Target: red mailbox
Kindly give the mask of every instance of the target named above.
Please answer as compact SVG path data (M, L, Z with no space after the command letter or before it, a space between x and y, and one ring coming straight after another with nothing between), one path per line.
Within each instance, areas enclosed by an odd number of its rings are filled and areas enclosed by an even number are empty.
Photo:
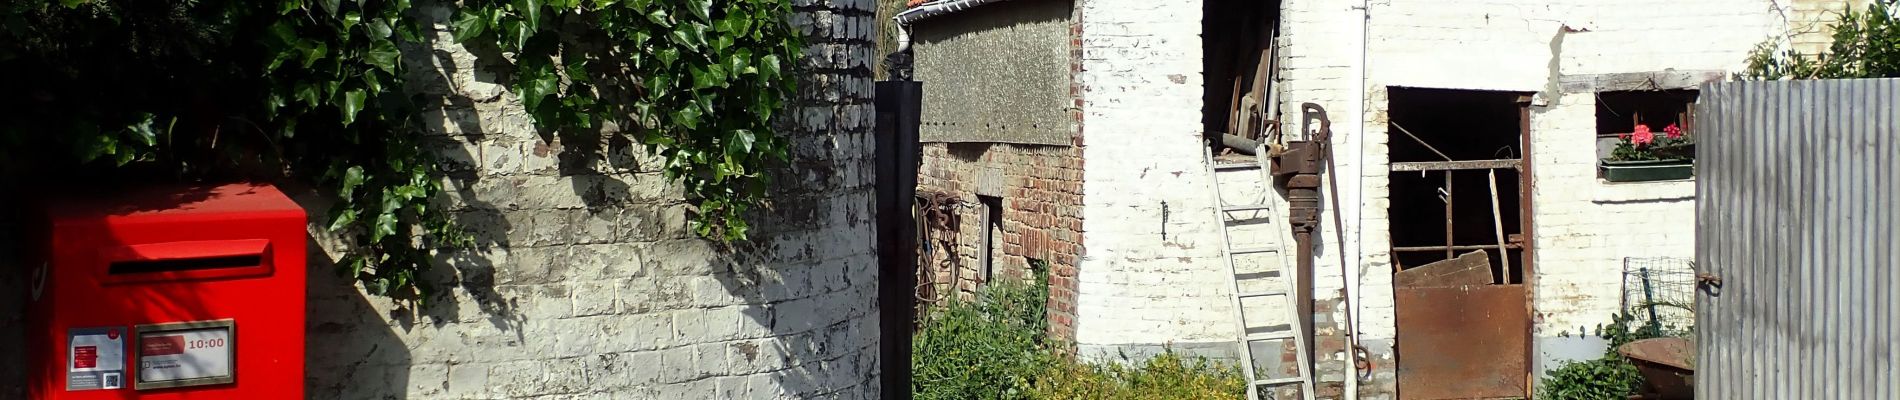
M29 284L29 394L36 399L295 399L303 398L306 246L305 212L275 188L257 183L142 190L138 192L51 201L45 209L43 263L36 266Z

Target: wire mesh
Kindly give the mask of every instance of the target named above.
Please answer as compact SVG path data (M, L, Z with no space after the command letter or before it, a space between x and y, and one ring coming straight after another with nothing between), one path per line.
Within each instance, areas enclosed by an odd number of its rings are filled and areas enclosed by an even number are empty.
M1632 327L1653 335L1688 332L1692 330L1694 321L1695 272L1693 259L1673 257L1626 257L1624 263L1622 297L1622 310L1633 318Z

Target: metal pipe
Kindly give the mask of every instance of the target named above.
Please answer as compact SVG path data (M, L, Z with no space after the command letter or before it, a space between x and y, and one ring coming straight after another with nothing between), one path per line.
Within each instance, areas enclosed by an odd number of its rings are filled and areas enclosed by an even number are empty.
M1234 150L1235 152L1248 155L1254 155L1256 150L1260 142L1255 140L1249 139L1229 133L1224 133L1220 135L1221 137L1221 144L1226 147Z
M1354 138L1360 159L1355 164L1355 180L1353 204L1365 204L1363 197L1366 176L1364 172L1365 156L1367 151L1366 128L1370 123L1366 107L1369 100L1367 93L1369 80L1370 0L1361 0L1361 4L1357 7L1361 15L1358 42L1361 52L1359 62L1353 67L1358 73L1357 100L1350 105L1357 125ZM1345 326L1343 331L1347 332L1347 366L1353 370L1345 381L1344 400L1358 400L1361 365L1366 373L1371 373L1370 362L1360 358L1361 345L1359 328L1354 317L1361 311L1358 309L1362 266L1352 266L1341 264L1342 278L1345 282ZM1352 258L1363 263L1364 231L1364 217L1359 207L1354 210L1354 228L1355 240L1352 246ZM1343 259L1346 255L1343 231L1341 233L1340 253ZM1343 225L1335 229L1344 230Z
M942 0L915 6L894 16L893 20L897 25L897 52L905 52L910 50L911 40L909 25L920 20L956 12L983 5L1008 0Z

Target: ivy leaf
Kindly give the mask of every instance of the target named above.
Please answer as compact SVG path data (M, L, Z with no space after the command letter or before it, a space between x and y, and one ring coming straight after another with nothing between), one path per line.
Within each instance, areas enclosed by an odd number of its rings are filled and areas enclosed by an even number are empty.
M513 4L523 23L524 34L531 33L538 31L543 4L541 0L515 0Z
M293 89L293 94L299 101L304 103L308 107L313 107L319 105L319 88L313 84L306 82L298 82Z
M584 58L576 57L565 65L565 70L569 79L577 83L584 83L589 82L588 74L586 69L588 60Z
M699 120L702 114L698 107L682 107L675 113L674 122L680 126L690 129L697 129L700 121Z
M670 67L679 58L680 54L679 50L675 48L667 48L657 52L656 56L661 60L664 65Z
M707 26L700 23L689 23L673 29L671 37L676 44L689 47L697 47L706 45L704 37Z
M319 4L326 13L333 16L337 13L340 8L340 0L317 0Z
M466 43L484 33L488 26L483 16L471 12L467 9L463 9L451 24L455 41L459 43Z
M691 74L694 80L694 89L701 89L718 86L721 87L725 86L725 77L724 68L716 64L701 68L695 67L691 69Z
M512 27L511 32L514 36L515 41L514 45L514 49L518 51L526 48L527 41L533 36L533 28L527 23L519 21L512 21L508 23Z
M686 0L686 7L698 21L706 21L710 20L710 16L711 0Z
M654 9L654 10L646 14L648 20L654 24L658 25L661 27L666 27L670 26L668 19L668 13L663 9Z
M379 38L372 41L371 48L364 54L365 62L387 73L395 74L400 57L400 51L394 43L388 40Z
M740 49L728 59L727 64L728 71L730 75L752 74L756 74L758 71L750 66L751 52L746 49Z
M305 40L299 43L300 50L304 53L303 65L302 67L307 69L312 67L316 62L324 58L328 52L328 45L323 42L311 40Z
M356 119L356 115L362 110L366 97L366 93L360 89L352 89L342 93L340 104L336 104L341 114L343 126L350 126Z
M365 31L371 39L386 39L390 37L392 33L392 28L386 19L380 18L373 18L365 24Z
M303 7L303 3L302 0L280 0L278 12L279 15L285 15Z
M762 79L769 80L774 80L780 75L780 61L777 54L769 54L761 59L760 66L760 75Z
M272 92L266 96L266 114L273 115L277 115L279 110L285 107L287 101L280 93Z
M419 26L423 23L416 19L405 18L398 20L393 25L396 35L400 38L405 41L414 43L423 41L420 33L425 29Z
M366 178L363 170L361 166L352 166L346 169L339 185L339 197L343 199L349 199L353 198L354 191L363 184Z
M730 132L728 139L729 141L726 151L729 156L748 154L751 153L755 138L751 131L743 129L739 129Z
M357 217L357 211L353 209L346 209L334 216L327 230L334 232L341 231L355 222Z
M378 215L373 228L371 242L381 242L384 238L392 236L396 234L398 220L396 216L393 212L385 212Z
M361 23L362 18L359 12L353 11L349 11L344 13L341 19L344 32L348 32L353 27Z
M382 93L381 79L378 74L371 72L367 72L362 75L361 80L368 92L373 93Z

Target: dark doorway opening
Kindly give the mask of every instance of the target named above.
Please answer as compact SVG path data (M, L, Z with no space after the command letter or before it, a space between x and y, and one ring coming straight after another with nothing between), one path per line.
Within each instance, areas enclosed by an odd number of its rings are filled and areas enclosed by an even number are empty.
M1256 140L1278 128L1277 96L1271 94L1277 90L1275 41L1278 35L1279 10L1273 2L1237 0L1213 0L1203 2L1203 78L1204 130L1210 143L1218 146L1221 142L1220 134L1225 133Z
M1528 213L1528 95L1509 92L1402 88L1389 88L1389 214L1394 266L1394 293L1399 395L1401 399L1516 398L1529 396L1530 312L1527 285Z
M1487 251L1497 283L1523 282L1522 222L1521 161L1523 154L1519 93L1436 89L1392 88L1389 92L1389 149L1394 169L1389 175L1391 234L1395 262L1401 270L1451 258L1470 251Z

